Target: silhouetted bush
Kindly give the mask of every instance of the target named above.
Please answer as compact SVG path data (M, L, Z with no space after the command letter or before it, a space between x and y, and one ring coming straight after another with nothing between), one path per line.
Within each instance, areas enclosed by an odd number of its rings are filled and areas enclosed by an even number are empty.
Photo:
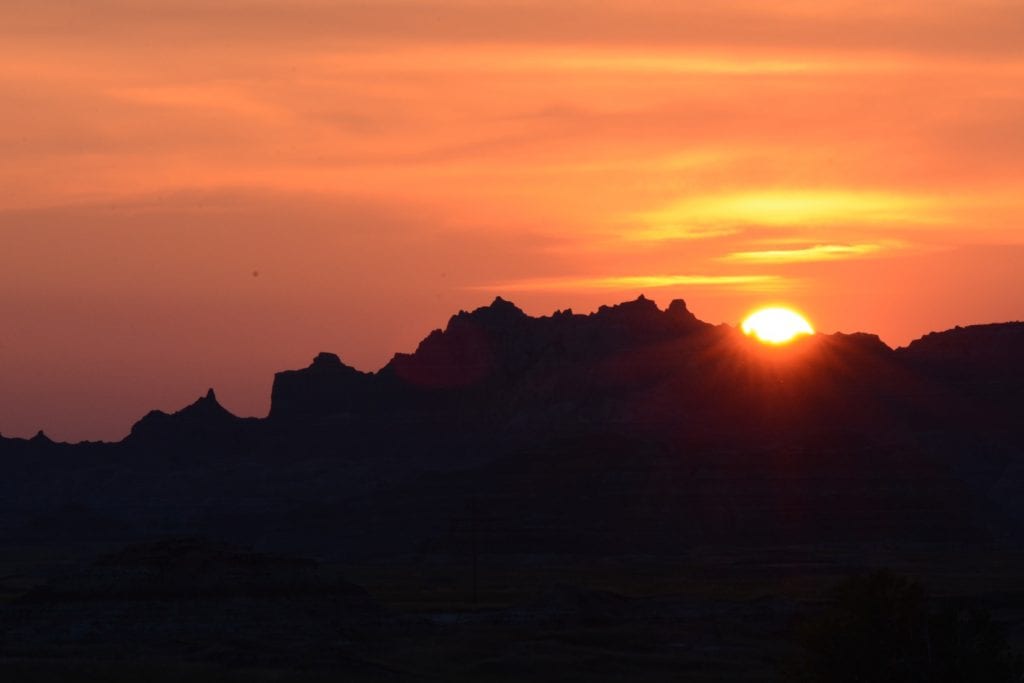
M975 608L948 608L936 613L931 611L923 589L916 581L880 571L871 574L848 578L834 588L831 605L822 613L803 622L796 633L801 652L785 671L784 680L805 683L918 683L998 683L1021 680L1024 672L1020 659L1010 648L1002 630L986 611Z

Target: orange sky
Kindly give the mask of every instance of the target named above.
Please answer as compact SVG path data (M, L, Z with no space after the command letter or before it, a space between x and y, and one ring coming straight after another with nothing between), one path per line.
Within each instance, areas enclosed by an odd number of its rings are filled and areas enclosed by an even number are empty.
M681 296L702 320L734 323L758 303L785 302L801 308L820 331L874 331L893 345L957 324L1024 319L1024 3L981 0L877 3L804 1L686 3L667 0L221 0L80 0L72 2L4 1L0 12L0 433L27 436L42 428L57 439L119 439L149 408L178 409L213 385L229 410L265 415L274 370L306 366L315 353L329 349L360 369L375 369L456 313L505 295L533 315L570 307L580 313L644 293L662 304Z

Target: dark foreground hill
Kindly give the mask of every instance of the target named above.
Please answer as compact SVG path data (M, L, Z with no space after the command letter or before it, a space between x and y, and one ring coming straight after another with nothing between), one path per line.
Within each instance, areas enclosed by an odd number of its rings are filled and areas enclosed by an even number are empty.
M150 412L122 443L66 445L45 438L0 440L0 539L7 543L67 540L125 542L165 535L204 534L274 550L299 550L330 557L465 553L469 545L486 554L684 555L694 547L803 544L1015 541L1022 537L1024 502L1024 323L976 326L932 334L894 351L870 334L815 335L780 348L761 346L730 327L702 323L677 299L664 312L644 297L583 316L566 311L535 319L500 297L487 307L453 316L444 330L434 330L412 354L397 354L379 373L360 373L329 352L320 354L308 368L280 373L275 378L270 415L264 419L237 418L220 406L213 391L177 413Z

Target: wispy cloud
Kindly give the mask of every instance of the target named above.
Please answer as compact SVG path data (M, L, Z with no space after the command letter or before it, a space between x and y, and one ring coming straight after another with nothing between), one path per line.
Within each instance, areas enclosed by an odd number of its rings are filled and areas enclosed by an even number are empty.
M695 197L681 201L661 210L642 214L637 217L651 227L637 234L653 239L662 239L691 234L715 235L737 230L739 226L761 225L766 226L818 227L824 224L852 224L931 223L942 222L944 218L937 201L926 197L880 192L863 192L836 190L784 190Z
M632 229L623 234L622 238L628 241L667 241L671 240L682 241L705 240L731 236L741 232L741 228L724 226L713 227L699 226L690 226L671 223L662 224Z
M252 117L271 121L285 118L288 112L287 108L280 106L273 106L238 87L233 87L206 85L196 85L184 86L169 86L129 87L107 89L106 94L112 98L149 106L216 111L220 111L230 115Z
M787 281L782 276L762 274L756 275L673 275L645 275L584 277L531 278L471 286L467 289L479 290L513 292L570 291L595 290L614 290L644 288L656 288L673 286L720 287L750 290L775 290L783 287Z
M865 243L861 244L821 244L799 248L789 249L778 249L734 252L722 257L722 261L753 263L797 263L839 260L863 257L898 247L897 243Z
M326 56L322 63L349 71L360 70L390 70L401 68L410 71L435 72L439 71L538 72L581 72L735 76L864 71L880 68L876 60L825 58L821 57L785 58L751 54L738 55L719 50L667 49L604 48L586 47L520 46L505 44L469 43L445 46L442 50L432 45L421 45L411 48L386 52L368 51L354 54L350 51ZM891 60L883 63L885 67L891 66Z

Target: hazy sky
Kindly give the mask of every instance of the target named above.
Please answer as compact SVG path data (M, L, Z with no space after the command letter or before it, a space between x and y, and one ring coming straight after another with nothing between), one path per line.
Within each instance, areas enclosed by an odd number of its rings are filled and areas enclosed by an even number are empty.
M266 414L273 371L305 366L318 351L331 350L359 369L375 370L456 313L505 295L533 315L569 307L581 313L644 293L662 304L681 296L702 320L733 323L761 303L789 303L803 310L820 331L874 331L892 346L955 325L1024 318L1024 3L977 0L892 2L607 0L219 0L3 0L0 17L0 433L27 436L42 428L59 439L120 438L147 409L179 409L213 385L226 406L239 414Z

